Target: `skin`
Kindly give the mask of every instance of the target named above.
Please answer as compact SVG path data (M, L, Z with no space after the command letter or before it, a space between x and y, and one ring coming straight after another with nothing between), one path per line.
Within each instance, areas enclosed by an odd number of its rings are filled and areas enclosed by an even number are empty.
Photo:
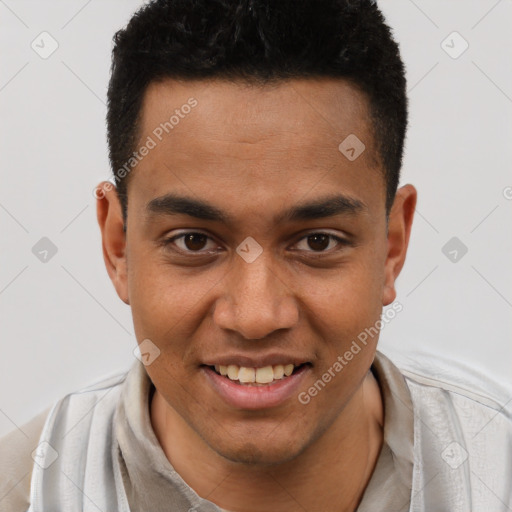
M400 187L387 223L385 205L386 186L372 136L366 97L347 81L330 79L303 79L263 87L224 81L164 81L148 86L142 108L140 147L157 126L193 97L199 102L137 165L130 175L126 234L116 190L108 190L98 199L97 211L106 268L120 298L131 307L137 340L151 339L161 353L146 369L156 389L150 408L152 427L170 463L198 494L229 510L240 512L314 510L354 510L360 501L382 447L384 416L380 389L370 370L379 337L369 338L367 345L305 406L295 395L279 406L256 411L229 406L213 389L200 365L224 354L284 354L310 362L299 391L307 391L344 354L358 334L378 322L383 307L395 301L395 281L404 264L417 196L413 185ZM209 202L230 216L229 224L182 215L148 214L147 202L171 192ZM365 206L360 210L316 219L277 223L276 216L291 207L335 194L358 200ZM355 134L367 147L360 157L350 162L337 147L350 134ZM235 250L250 235L264 250L256 260L248 264ZM208 235L187 244L183 238L163 246L163 240L192 231ZM307 235L325 233L346 239L345 244L329 238L322 247Z

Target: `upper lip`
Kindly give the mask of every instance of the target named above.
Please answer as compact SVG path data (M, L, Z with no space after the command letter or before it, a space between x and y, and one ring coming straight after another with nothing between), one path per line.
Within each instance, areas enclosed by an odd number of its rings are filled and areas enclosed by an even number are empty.
M207 360L203 362L204 365L211 366L219 365L223 366L236 365L241 367L254 368L262 368L267 366L286 365L291 363L295 366L299 366L305 363L309 363L308 359L292 355L278 354L257 355L249 356L242 354L230 354L228 355L218 356Z

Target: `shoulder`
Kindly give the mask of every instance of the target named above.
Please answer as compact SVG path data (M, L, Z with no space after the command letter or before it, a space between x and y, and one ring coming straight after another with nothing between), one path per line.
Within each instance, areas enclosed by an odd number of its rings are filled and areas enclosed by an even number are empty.
M0 510L7 512L17 512L27 510L29 503L30 484L33 465L32 453L38 445L42 430L51 408L49 407L26 423L0 438Z
M512 393L510 389L467 364L424 353L400 354L388 353L389 359L385 364L394 366L402 376L409 389L414 417L414 466L411 510L431 510L433 505L443 503L451 510L484 510L505 511L504 503L510 503L512 498L510 458L510 448L512 444Z
M387 356L399 370L408 385L416 413L420 413L426 409L456 413L456 417L450 417L454 421L476 425L491 419L510 434L512 430L512 389L500 383L465 363L451 360L435 355L419 352L413 352L405 354L390 353L386 352Z
M128 371L123 371L102 378L83 388L67 394L25 424L9 433L0 439L0 510L8 512L25 512L30 504L30 489L34 466L34 460L31 455L37 447L44 432L51 437L52 430L71 420L78 422L92 411L108 410L107 415L111 414L117 402L118 397L115 391L119 392L126 377ZM82 421L76 431L90 428L89 421Z
M65 414L71 416L81 415L85 409L89 413L101 408L108 403L115 404L117 399L117 395L120 391L129 371L122 371L110 375L97 380L87 386L67 394L57 401L50 412L48 419L48 424L51 425L55 419Z
M59 446L69 446L73 441L83 445L83 436L89 436L93 427L97 429L104 428L111 422L121 394L128 371L123 371L108 376L95 381L87 386L67 394L55 403L48 416L43 435L45 440L55 449Z
M393 361L399 368L407 381L435 389L439 389L466 397L489 407L502 406L501 402L510 400L512 396L512 389L465 363L422 352L412 352L398 357L397 353L390 356Z

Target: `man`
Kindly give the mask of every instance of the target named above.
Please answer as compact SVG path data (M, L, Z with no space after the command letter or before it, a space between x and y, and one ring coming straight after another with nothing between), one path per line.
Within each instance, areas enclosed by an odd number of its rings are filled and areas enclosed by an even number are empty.
M66 396L32 423L34 456L21 459L8 437L1 445L5 460L31 475L29 487L3 485L5 510L198 511L503 511L511 507L510 462L512 426L510 409L496 385L464 375L450 379L431 360L402 371L376 349L385 306L397 313L395 281L404 264L417 196L412 184L397 189L407 121L404 69L397 47L376 4L369 1L157 0L143 7L115 38L107 115L110 156L116 187L105 181L97 188L97 209L106 268L120 298L131 307L141 356L128 371Z

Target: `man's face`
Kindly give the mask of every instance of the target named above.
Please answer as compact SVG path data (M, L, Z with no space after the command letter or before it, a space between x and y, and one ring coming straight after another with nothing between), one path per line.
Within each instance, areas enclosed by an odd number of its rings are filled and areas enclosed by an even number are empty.
M277 86L254 87L226 82L177 82L169 80L149 86L143 102L139 147L147 143L150 136L156 144L133 170L129 184L126 245L126 277L117 288L131 306L137 341L149 339L161 353L146 369L158 392L189 428L219 454L233 461L275 463L293 459L337 421L364 379L374 357L378 337L370 338L362 350L305 405L298 397L314 385L350 347L359 334L379 321L382 308L395 298L386 273L388 246L385 209L385 184L370 132L368 106L364 96L343 80L285 81ZM273 383L258 385L242 384L215 372L214 365L251 368L272 367ZM350 159L337 148L352 133L367 147L356 160ZM217 216L183 201L166 198L169 194L212 207ZM295 364L293 375L279 379L279 365ZM179 109L179 121L167 132L160 127ZM198 101L191 109L181 106L191 104L189 97ZM325 209L316 206L331 199Z

